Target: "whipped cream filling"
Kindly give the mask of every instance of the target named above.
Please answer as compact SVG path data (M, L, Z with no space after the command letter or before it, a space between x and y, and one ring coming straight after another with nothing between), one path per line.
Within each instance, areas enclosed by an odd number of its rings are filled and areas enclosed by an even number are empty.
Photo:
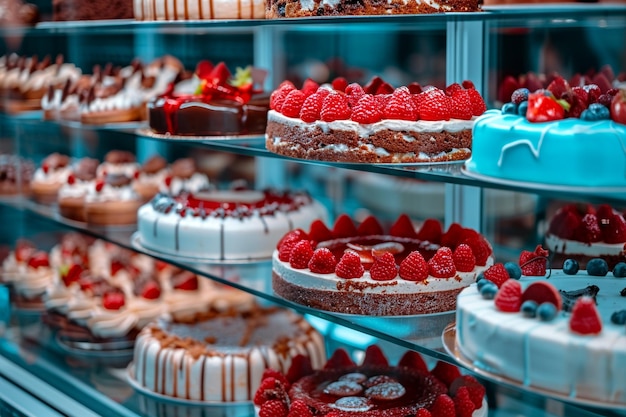
M169 168L165 168L154 173L139 172L139 174L136 181L141 184L144 184L154 186L158 186L163 183L165 179L169 173Z
M111 163L105 161L100 164L97 168L96 173L98 177L104 176L105 174L122 175L127 176L125 177L133 178L136 172L140 170L140 166L137 162L121 163Z
M66 198L81 198L85 196L88 192L88 190L92 188L95 183L94 181L83 181L76 179L74 184L69 184L65 183L60 189L58 195L59 199Z
M100 191L96 191L95 186L89 187L87 191L86 200L87 203L95 202L116 201L130 201L139 199L139 197L131 185L119 187L114 187L108 184L105 184Z
M172 195L178 195L181 191L187 191L193 193L208 189L210 183L208 177L204 174L196 172L191 177L186 179L178 177L172 177L169 187L163 182L159 185L159 191L165 193Z
M71 172L71 168L69 166L56 169L51 169L46 173L41 167L36 170L33 177L33 181L48 184L53 184L66 183L68 177Z
M592 257L611 256L617 256L624 253L625 242L612 244L604 242L597 242L589 243L561 238L552 234L547 234L545 238L546 245L550 251L556 252L568 255L580 255L580 254Z
M49 267L44 267L34 268L29 266L25 263L18 263L14 260L7 263L8 258L3 264L3 280L8 283L12 284L15 291L26 298L31 299L41 296L45 293L47 288L53 280L53 270Z

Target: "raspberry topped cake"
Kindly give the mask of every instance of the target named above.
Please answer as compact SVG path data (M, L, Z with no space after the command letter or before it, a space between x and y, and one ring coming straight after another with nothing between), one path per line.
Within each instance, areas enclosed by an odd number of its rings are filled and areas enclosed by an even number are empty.
M486 415L485 388L474 378L468 375L462 375L457 367L440 361L430 371L419 353L411 351L406 352L395 366L390 365L382 350L376 345L367 347L362 363L358 366L343 349L337 349L322 369L315 371L307 359L299 356L287 373L271 369L264 373L259 389L255 393L254 400L259 416L285 417L290 416L350 417L355 416L384 417L458 416L477 417Z
M300 229L288 233L279 242L273 256L273 277L272 284L274 292L285 299L314 308L341 313L375 316L393 316L438 313L454 310L456 297L461 290L473 283L478 275L493 263L492 248L485 238L474 230L454 224L444 233L439 220L429 219L417 231L406 214L401 217L386 231L374 217L369 217L357 227L350 217L341 215L330 230L322 221L313 222L308 233Z
M342 78L334 79L332 86L324 85L320 86L312 80L306 80L301 89L297 89L290 81L285 81L272 93L266 133L266 147L269 151L286 156L303 159L356 163L414 163L441 162L467 159L471 153L473 120L486 110L484 101L471 82L465 80L464 87L456 83L447 87L445 91L431 86L423 88L416 82L396 89L376 76L367 85L349 84Z
M600 257L606 261L611 269L619 262L626 261L626 252L624 247L626 243L626 221L624 214L605 204L595 207L588 204L568 204L561 207L550 220L548 231L545 238L546 246L552 255L551 260L551 266L555 268L561 268L565 260L569 258L574 259L578 262L581 268L585 268L588 260Z
M595 188L602 187L623 189L626 185L626 150L623 145L626 140L626 92L606 86L604 91L597 85L571 86L564 78L557 77L546 88L533 92L523 87L513 92L508 103L504 104L501 110L490 110L476 122L473 132L474 146L471 159L465 164L469 174L519 183L532 183L550 187Z

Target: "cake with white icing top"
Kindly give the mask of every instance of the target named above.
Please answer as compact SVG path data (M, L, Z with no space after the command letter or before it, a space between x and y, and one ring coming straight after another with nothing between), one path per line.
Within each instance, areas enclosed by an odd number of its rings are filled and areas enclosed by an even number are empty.
M265 18L265 2L257 0L201 0L197 1L187 0L133 0L133 6L135 19L147 21L156 20L202 20L225 19L261 19Z
M308 227L315 219L326 219L327 215L326 209L306 193L248 190L216 190L194 193L183 193L173 196L159 194L149 203L142 206L138 213L138 234L142 247L160 252L217 261L269 259L275 245L284 234L295 228Z

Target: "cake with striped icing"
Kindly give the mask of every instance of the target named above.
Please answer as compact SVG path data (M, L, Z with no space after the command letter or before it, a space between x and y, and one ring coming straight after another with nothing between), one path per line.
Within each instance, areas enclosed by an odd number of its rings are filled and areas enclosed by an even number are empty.
M310 359L313 368L318 369L326 362L326 356L323 338L304 318L289 311L275 307L266 308L258 306L246 312L232 312L210 313L194 322L177 322L163 317L142 330L136 341L134 353L134 378L138 384L159 394L196 401L219 402L236 402L251 401L266 369L270 368L287 372L295 355L302 355Z
M305 192L293 192L289 191L236 189L237 190L213 190L194 193L182 192L176 195L159 194L148 203L142 206L138 212L138 236L141 245L145 248L163 253L197 258L212 261L240 261L270 258L274 247L283 235L296 228L308 228L311 223L318 219L323 220L327 219L327 210Z
M134 0L133 5L135 19L144 21L165 20L202 20L225 19L265 19L265 2L258 0L238 0L234 1L230 0Z

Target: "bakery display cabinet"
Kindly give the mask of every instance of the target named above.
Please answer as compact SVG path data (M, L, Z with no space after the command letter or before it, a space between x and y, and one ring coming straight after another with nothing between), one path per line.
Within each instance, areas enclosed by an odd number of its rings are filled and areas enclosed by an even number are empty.
M309 77L322 84L340 76L363 84L376 74L395 86L414 82L441 87L470 79L491 109L501 107L514 89L532 82L545 83L556 71L569 79L580 73L590 77L610 67L616 87L626 68L626 6L617 5L563 5L485 7L484 12L394 16L325 17L288 20L257 20L138 22L128 20L43 22L31 28L0 28L0 55L58 56L89 73L98 65L127 66L135 59L148 63L167 54L175 56L189 70L203 59L226 62L230 68L252 65L269 70L264 86L268 93L288 78L298 86ZM219 185L243 178L260 190L266 187L305 189L328 209L332 221L344 212L360 220L373 213L386 225L405 212L418 223L430 218L440 219L446 227L456 222L480 231L492 244L497 261L517 260L521 251L542 243L549 219L563 202L608 203L615 207L626 207L624 190L549 187L534 183L504 183L467 175L463 162L401 165L334 163L283 158L266 150L263 137L197 139L157 137L146 132L146 122L88 125L79 122L43 120L42 110L16 111L4 102L0 122L0 165L4 178L27 176L51 153L58 152L76 158L90 157L102 160L110 150L131 151L140 163L157 153L169 161L188 156ZM37 312L12 305L8 286L0 286L0 414L14 415L199 416L253 416L252 405L187 404L155 397L134 388L127 378L127 368L133 348L101 349L64 343L42 322ZM151 251L136 243L136 226L96 226L65 219L54 206L37 204L25 192L0 196L0 252L4 257L22 237L49 251L65 233L76 231L175 265L211 280L252 293L260 302L285 306L303 314L325 336L328 352L339 346L348 348L358 359L367 345L378 342L392 359L408 348L419 352L429 361L455 361L446 351L441 331L455 319L454 312L425 316L355 316L322 311L291 303L272 293L270 261L247 264L210 264ZM626 407L573 400L498 377L478 375L488 388L489 416L625 416Z

